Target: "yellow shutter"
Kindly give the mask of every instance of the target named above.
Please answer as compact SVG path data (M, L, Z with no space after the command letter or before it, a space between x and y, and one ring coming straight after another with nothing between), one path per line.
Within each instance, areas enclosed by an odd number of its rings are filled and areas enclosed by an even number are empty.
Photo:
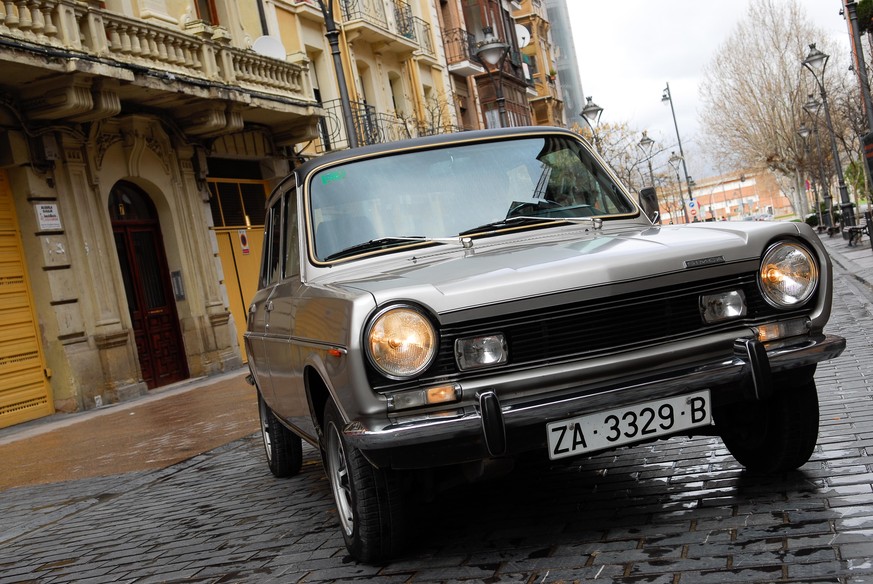
M0 428L48 415L54 412L50 391L44 372L45 368L26 270L10 185L5 171L0 168Z

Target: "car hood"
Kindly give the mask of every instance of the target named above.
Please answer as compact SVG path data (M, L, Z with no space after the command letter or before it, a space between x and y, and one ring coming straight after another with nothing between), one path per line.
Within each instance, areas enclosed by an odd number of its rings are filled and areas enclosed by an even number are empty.
M565 291L647 279L663 274L681 274L680 278L703 277L699 268L758 259L767 245L780 235L797 237L801 227L795 223L749 223L739 226L709 224L592 231L581 227L532 231L521 234L478 239L467 249L459 243L419 250L417 254L406 253L390 254L358 262L331 274L332 285L362 290L372 294L377 305L394 300L409 300L428 305L438 313L559 293ZM820 244L813 234L809 241L818 248ZM822 264L828 260L819 253Z

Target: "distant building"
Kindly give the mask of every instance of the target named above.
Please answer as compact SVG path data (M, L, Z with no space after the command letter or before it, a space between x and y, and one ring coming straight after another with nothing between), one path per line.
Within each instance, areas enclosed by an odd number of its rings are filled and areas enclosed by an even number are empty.
M733 173L711 177L694 183L692 187L693 205L689 204L687 191L683 182L681 194L674 183L658 187L658 198L663 223L685 223L683 205L688 206L689 218L693 221L728 221L774 219L793 215L793 210L790 200L781 190L773 174L766 171L757 172L748 171L744 173Z
M585 103L570 20L569 12L567 8L567 0L544 0L547 8L548 19L551 24L551 34L555 45L556 65L557 73L561 83L563 106L567 125L571 127L575 124L586 128L586 123L581 113Z
M529 99L534 125L567 127L562 96L562 79L557 71L556 52L551 33L551 26L544 3L540 0L523 0L521 9L514 12L517 36L522 37L525 42L521 48L526 76L529 84Z

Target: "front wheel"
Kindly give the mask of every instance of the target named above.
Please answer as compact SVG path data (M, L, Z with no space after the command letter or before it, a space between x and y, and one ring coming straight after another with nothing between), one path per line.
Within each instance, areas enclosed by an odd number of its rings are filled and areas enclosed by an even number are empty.
M323 453L326 471L333 493L346 546L352 557L363 562L372 563L388 559L400 551L403 541L404 525L402 493L396 471L374 468L364 457L360 451L347 443L342 434L342 418L333 403L328 400L324 416L324 444Z
M750 471L776 473L794 470L806 463L812 455L817 441L819 425L819 408L816 386L811 373L799 379L795 376L791 377L774 378L776 393L771 399L751 404L747 403L734 405L715 415L715 421L725 445L734 458Z
M261 434L269 467L274 476L281 478L294 476L299 473L302 465L302 439L280 423L259 392L258 399Z

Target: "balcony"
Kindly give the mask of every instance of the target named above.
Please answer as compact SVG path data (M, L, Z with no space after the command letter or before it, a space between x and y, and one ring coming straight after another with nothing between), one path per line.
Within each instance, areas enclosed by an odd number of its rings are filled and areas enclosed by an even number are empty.
M443 29L442 34L448 68L451 73L463 76L469 76L483 74L485 70L475 57L475 36L463 29L456 28L452 29Z
M420 49L411 8L407 3L400 0L390 2L390 10L386 10L386 2L382 0L340 0L342 18L347 36L353 42L359 39L377 46L380 51L390 51L401 55L410 54Z
M74 0L30 0L29 2L0 2L0 39L4 40L0 56L4 73L0 85L18 91L28 118L42 120L90 121L119 114L122 103L170 111L185 132L195 136L212 136L239 130L247 122L283 127L292 141L305 134L306 117L314 121L314 95L309 83L306 63L299 64L278 60L230 46L227 31L196 20L181 30L133 18Z
M390 114L377 112L374 106L358 102L351 102L352 114L359 146L394 142L400 140L424 136L449 133L460 131L458 127L441 123L437 120L426 121L400 117ZM349 147L340 100L332 100L322 104L325 116L319 120L318 127L319 144L316 149L320 153L344 149Z

